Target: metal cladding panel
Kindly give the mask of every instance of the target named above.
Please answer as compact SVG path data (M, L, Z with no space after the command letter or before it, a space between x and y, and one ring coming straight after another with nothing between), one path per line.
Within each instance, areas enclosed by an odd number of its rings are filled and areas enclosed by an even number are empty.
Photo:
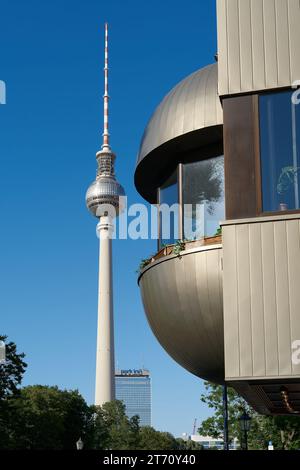
M300 217L290 215L224 222L222 231L223 247L223 270L224 328L225 354L225 380L269 378L300 377L300 364L292 364L292 343L300 338L300 291L299 287L300 271Z
M138 165L149 153L163 144L185 134L201 129L212 126L221 125L223 122L223 115L218 93L218 64L211 64L191 74L172 89L159 105L153 114L145 130L140 147L137 164Z
M300 79L300 57L298 51L300 40L300 0L217 0L218 36L218 56L219 80L218 87L220 96L230 95L240 93L291 86L293 82Z
M224 359L222 283L221 261L222 251L221 245L216 247L183 252L181 257L170 256L158 261L147 267L142 274L139 282L144 306L148 320L153 332L164 349L180 364L195 375L221 384L224 379Z

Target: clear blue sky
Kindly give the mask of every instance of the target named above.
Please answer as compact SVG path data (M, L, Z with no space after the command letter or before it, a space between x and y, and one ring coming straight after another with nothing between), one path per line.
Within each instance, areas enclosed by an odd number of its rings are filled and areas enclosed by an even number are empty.
M26 355L28 366L24 384L55 384L64 388L78 388L88 402L92 402L94 394L97 293L98 240L95 235L96 220L86 211L84 199L86 190L95 175L95 153L101 146L103 77L103 23L108 20L110 27L110 78L112 147L117 154L117 175L126 190L130 203L143 201L134 188L133 177L136 157L143 130L153 110L168 91L180 80L197 69L213 61L216 48L215 0L160 1L122 0L47 0L2 0L1 5L0 52L0 79L7 83L7 104L0 107L1 200L0 265L1 287L0 291L1 333L6 333ZM140 260L155 250L155 241L119 241L114 243L116 357L120 368L148 367L151 371L153 384L153 425L158 429L170 431L176 435L192 431L194 418L203 419L210 412L199 402L203 383L175 363L158 344L147 323L142 306L135 273Z

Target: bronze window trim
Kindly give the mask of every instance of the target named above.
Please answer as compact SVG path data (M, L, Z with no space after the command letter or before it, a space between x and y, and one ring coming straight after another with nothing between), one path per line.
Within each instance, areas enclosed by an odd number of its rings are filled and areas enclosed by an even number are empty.
M157 190L157 205L156 203L157 211L157 248L158 252L160 250L161 232L161 227L160 208L160 187L158 187Z
M254 161L255 174L256 196L256 215L261 216L263 212L262 203L262 177L261 173L260 138L260 126L259 103L259 94L255 94L253 97L253 116L254 124L253 122L254 134L254 155L255 163Z
M253 95L254 111L253 115L255 132L255 159L256 175L257 214L258 217L270 216L275 215L279 215L300 214L300 209L296 209L281 211L263 211L262 178L261 162L260 139L260 121L259 100L260 96L268 94L280 93L286 91L290 90L290 87L285 88L268 90L261 92L257 93Z
M178 167L178 174L177 172L178 178L178 202L179 206L178 221L179 226L178 227L178 232L179 240L183 240L183 234L184 230L183 223L183 164L179 162Z
M224 153L225 195L225 202L226 220L231 220L245 218L249 218L258 216L261 208L261 196L258 182L260 177L259 138L258 103L258 97L256 93L255 95L245 95L223 99L224 127L223 125Z
M277 211L268 211L262 212L259 214L259 218L260 217L276 215L287 215L300 214L300 209L295 209L295 210Z

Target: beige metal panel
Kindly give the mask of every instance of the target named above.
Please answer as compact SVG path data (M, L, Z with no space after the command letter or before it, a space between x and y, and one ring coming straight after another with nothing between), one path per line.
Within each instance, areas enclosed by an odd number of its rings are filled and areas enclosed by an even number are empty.
M277 52L276 20L275 5L275 0L263 0L263 8L264 30L264 38L265 58L265 62L266 88L275 88L278 84Z
M237 282L238 283L236 265L236 226L227 226L223 228L222 235L222 240L223 244L226 248L223 252L223 293L224 315L224 339L225 361L225 377L240 377L239 330L239 326Z
M241 50L240 59L241 89L242 91L252 89L253 85L253 72L252 49L251 12L250 4L252 0L245 0L239 4L239 24L243 25L243 30L239 31L240 49ZM247 56L242 52L248 49L248 54Z
M187 86L187 91L185 96L185 100L182 106L184 110L183 115L183 122L182 133L184 134L188 132L192 127L193 129L194 121L194 115L196 114L189 112L189 111L194 104L194 100L191 96L191 89L195 87L195 82L197 82L197 75L195 74L188 87Z
M252 350L253 372L253 377L266 376L265 353L265 336L264 313L263 290L262 264L261 237L261 229L260 224L251 224L249 227L249 256L250 282L251 296L250 300L251 306L251 318L252 322L251 326L252 334Z
M212 96L217 88L217 77L215 74L213 69L211 69L207 75L205 90L205 94L204 96L205 102L204 111L205 109L204 123L205 127L209 127L214 125L214 121L220 107L219 97L217 100L207 100L206 97L208 96Z
M300 79L300 59L299 55L300 33L300 27L299 29L300 21L300 9L299 0L284 0L287 1L288 11L289 37L290 60L291 78L292 83L295 81Z
M273 222L268 223L268 222L261 225L262 241L262 254L263 276L264 317L265 327L265 351L261 352L265 354L266 366L266 376L273 376L278 375L278 349L277 326L276 295L275 267L274 258L274 243Z
M205 97L206 87L208 76L207 74L200 77L197 84L196 84L194 96L194 104L192 108L192 113L188 113L193 115L193 126L192 128L196 129L202 121L203 125L206 119L205 104ZM185 112L188 112L186 108L185 106Z
M224 379L224 352L222 302L220 303L222 284L220 284L221 246L217 247L183 252L182 257L169 256L152 264L144 270L139 281L145 310L150 325L155 335L163 347L177 362L197 376L221 383Z
M251 309L250 274L249 251L249 234L247 225L241 225L236 228L236 258L237 280L238 302L239 324L239 343L240 365L240 376L252 376L253 372L252 363L252 340Z
M290 57L289 34L288 11L288 4L280 0L276 0L276 20L277 42L278 71L278 85L283 86L290 81Z
M251 0L250 7L250 13L252 32L252 46L249 44L244 48L242 53L247 61L247 51L246 47L251 48L252 53L253 73L253 85L248 91L256 89L264 89L266 84L265 67L264 65L265 61L264 34L263 8L263 4L261 0L259 0L254 2Z
M300 221L294 220L287 223L287 236L288 258L288 269L289 287L290 309L291 342L298 341L300 340L300 267ZM300 375L300 364L292 364L292 368L293 374Z
M186 83L182 82L178 89L176 96L176 101L175 106L173 110L173 130L175 135L182 135L183 131L183 123L185 117L183 111L185 105L188 99L188 92L191 87L191 83ZM162 132L161 134L161 138L165 131L163 122L161 123L160 128ZM195 82L194 77L192 77L191 81Z
M218 30L219 80L218 88L220 96L289 86L296 80L300 78L300 58L299 54L300 32L300 0L219 0L217 4Z
M289 299L289 282L288 269L287 248L286 221L281 221L283 222L273 224L274 232L275 267L276 281L275 289L276 293L277 318L278 340L278 359L279 375L287 375L291 374L291 337L290 322Z
M232 0L227 3L227 41L228 39L227 47L228 65L229 85L229 89L241 89L240 58L240 46L239 33L240 29L239 24L239 0Z
M300 364L292 364L292 342L300 339L300 218L298 214L290 215L272 216L235 222L227 221L222 225L224 272L223 292L224 308L225 376L227 380L241 379L248 380L258 378L268 379L300 377Z
M217 6L218 18L222 20L218 22L217 34L218 38L218 61L219 83L219 89L222 83L223 94L228 94L229 90L229 84L228 80L229 78L228 69L227 46L227 3L223 0L217 0Z

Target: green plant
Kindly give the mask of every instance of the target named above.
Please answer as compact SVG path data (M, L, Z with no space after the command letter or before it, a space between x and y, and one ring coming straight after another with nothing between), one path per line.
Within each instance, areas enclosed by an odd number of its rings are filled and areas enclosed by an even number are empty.
M219 227L215 233L214 236L217 236L222 235L222 227Z
M177 256L179 256L181 252L185 249L185 244L186 240L177 240L175 244L174 245L172 253L176 255Z
M148 265L149 265L153 257L154 256L150 256L149 258L142 259L139 265L139 267L137 271L135 272L138 274L140 274L143 269Z
M277 193L281 195L288 191L291 185L295 183L295 177L300 169L300 167L288 166L286 166L281 169L281 172L278 179L277 188Z

